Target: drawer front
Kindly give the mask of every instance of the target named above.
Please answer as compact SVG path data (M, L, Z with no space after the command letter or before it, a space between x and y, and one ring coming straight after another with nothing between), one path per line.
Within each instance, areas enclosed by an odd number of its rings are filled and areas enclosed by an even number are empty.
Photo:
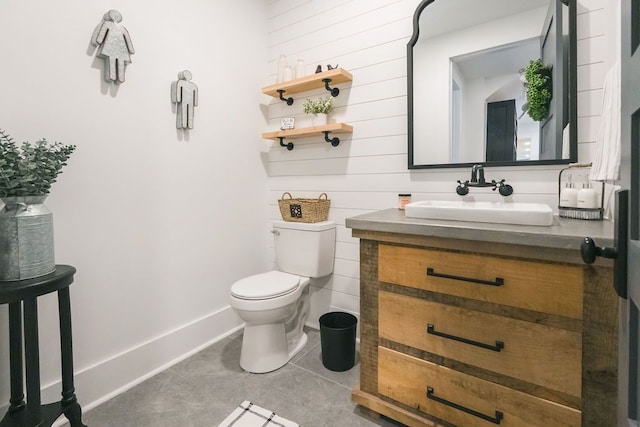
M378 347L378 390L380 394L461 427L483 427L499 425L509 427L577 427L581 425L581 412L577 410L468 375L382 347Z
M582 319L583 303L583 268L579 266L564 265L507 259L497 257L386 245L379 244L378 278L380 281L473 299L578 319Z
M571 331L437 303L406 296L379 291L379 336L403 344L475 366L565 393L577 397L581 396L581 374L582 340L581 334Z

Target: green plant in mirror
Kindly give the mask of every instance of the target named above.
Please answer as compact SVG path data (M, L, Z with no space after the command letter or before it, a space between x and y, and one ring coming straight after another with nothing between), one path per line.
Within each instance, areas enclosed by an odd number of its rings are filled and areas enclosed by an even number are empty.
M541 121L548 117L549 111L549 105L552 98L552 86L551 67L543 64L540 59L530 61L525 70L526 85L526 94L528 107L527 112L530 117L536 121Z
M0 198L16 196L36 196L48 194L52 185L56 180L66 162L75 149L76 145L66 145L57 142L51 143L44 138L32 143L24 142L20 145L16 144L11 136L0 129Z
M312 100L307 98L303 105L303 109L304 113L309 114L316 114L321 113L328 114L333 108L333 97L327 97L325 98L320 98Z

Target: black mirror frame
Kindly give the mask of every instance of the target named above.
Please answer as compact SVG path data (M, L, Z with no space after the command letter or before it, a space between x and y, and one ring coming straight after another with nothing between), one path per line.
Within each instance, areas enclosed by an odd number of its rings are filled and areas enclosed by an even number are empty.
M408 126L407 130L408 140L408 169L464 168L479 164L487 167L512 166L562 165L577 162L577 44L576 29L577 23L576 0L559 0L570 8L568 20L569 28L569 64L568 69L569 89L568 93L569 115L569 139L570 155L568 159L513 161L503 161L433 164L414 164L413 151L414 144L413 129L413 121L414 117L413 108L414 95L413 90L413 49L418 40L419 34L419 22L421 14L425 8L436 0L422 0L415 10L413 18L413 33L407 45L407 104Z

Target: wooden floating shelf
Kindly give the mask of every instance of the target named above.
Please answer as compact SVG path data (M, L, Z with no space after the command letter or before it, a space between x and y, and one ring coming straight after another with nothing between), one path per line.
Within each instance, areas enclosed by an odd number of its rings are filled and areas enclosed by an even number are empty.
M266 132L262 134L262 138L266 139L293 138L299 138L316 135L321 135L326 132L337 133L350 133L353 131L353 127L345 123L331 123L331 124L286 130L282 130L271 132Z
M279 99L286 102L287 105L293 105L294 99L288 95L312 90L324 87L328 91L332 97L338 96L340 91L335 85L341 83L352 81L352 75L347 71L341 68L338 68L291 80L262 88L263 93ZM353 130L352 126L344 123L333 123L320 126L315 126L303 128L266 132L262 134L262 138L269 139L279 140L279 145L290 151L294 149L294 142L284 142L288 139L300 138L317 135L322 135L325 142L330 143L333 147L337 147L341 141L337 136L329 137L333 133L351 133Z
M262 92L273 97L278 98L279 96L278 90L281 90L288 95L320 88L326 86L322 79L330 79L332 85L352 81L352 74L341 68L330 70L279 83L262 88Z

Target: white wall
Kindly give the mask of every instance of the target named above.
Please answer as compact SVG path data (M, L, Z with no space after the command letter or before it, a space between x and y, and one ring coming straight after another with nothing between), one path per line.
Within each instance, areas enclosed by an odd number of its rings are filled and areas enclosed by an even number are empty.
M330 117L353 125L353 134L344 138L336 149L314 137L299 141L291 152L274 145L268 152L270 218L279 218L276 201L285 190L302 197L312 197L326 191L331 199L330 218L338 223L338 237L334 275L322 286L313 286L312 314L310 319L331 308L359 312L359 261L358 242L344 226L346 217L397 206L397 193L411 192L414 200L430 199L455 199L456 179L469 179L470 170L448 169L419 171L407 170L406 78L406 45L412 32L412 15L420 0L373 0L369 1L313 0L301 5L297 0L278 0L271 3L269 9L269 59L270 79L264 84L275 82L275 64L280 53L306 60L308 72L312 72L316 64L339 64L354 74L353 83L342 85L341 94L335 100L338 107ZM611 17L607 0L578 0L578 123L579 161L589 161L598 126L602 87L605 72L609 65L608 52L615 44L613 35L607 31ZM540 166L527 168L505 167L486 168L487 179L506 179L515 189L513 200L545 203L557 207L557 178L560 167ZM289 108L276 101L268 101L269 130L277 128L280 117L291 115L302 117L300 100ZM489 189L479 189L472 194L478 200L493 200L498 196ZM299 99L324 94L322 90L293 97Z
M85 409L120 388L231 331L239 322L228 306L228 288L238 278L264 270L268 266L266 172L260 152L265 147L259 135L266 123L259 106L261 86L266 70L266 1L186 0L180 2L126 1L25 0L0 2L0 80L3 88L0 98L0 127L20 141L43 137L78 146L46 203L54 213L56 262L74 265L78 271L71 287L77 393ZM90 37L103 14L110 9L120 10L136 50L126 72L126 82L119 86L103 82L102 60L95 59ZM42 379L46 400L60 398L56 299L51 295L39 299ZM195 115L195 128L189 132L177 131L169 87L183 69L189 69L201 92ZM9 397L6 305L0 311L0 402L5 405Z

